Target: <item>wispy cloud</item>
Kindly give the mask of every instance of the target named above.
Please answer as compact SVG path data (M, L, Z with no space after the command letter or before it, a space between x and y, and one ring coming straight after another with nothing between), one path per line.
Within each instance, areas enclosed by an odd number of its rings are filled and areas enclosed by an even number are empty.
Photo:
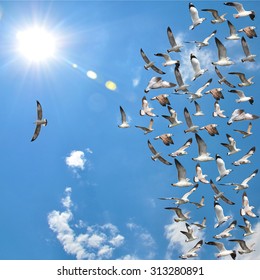
M72 188L66 188L65 192L65 196L61 201L62 205L65 209L62 212L54 210L48 214L48 223L51 230L56 234L66 253L73 255L78 259L108 259L112 257L115 249L121 246L124 242L124 237L120 234L116 226L110 223L102 225L97 225L85 226L84 222L80 221L80 227L76 227L74 228L72 224L74 217L71 209L73 205L71 198ZM83 232L78 234L74 231L77 228L77 233L80 229Z

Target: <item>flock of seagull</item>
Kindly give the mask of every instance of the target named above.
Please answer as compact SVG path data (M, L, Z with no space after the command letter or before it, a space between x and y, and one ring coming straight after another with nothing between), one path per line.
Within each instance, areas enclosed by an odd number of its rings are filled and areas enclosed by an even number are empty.
M171 53L179 53L184 46L180 45L176 41L171 28L167 27L167 35L171 46L163 53L155 53L155 57L161 57L165 60L162 65L167 69L174 67L174 73L177 83L166 81L160 76L155 76L150 79L144 91L146 95L142 97L140 115L151 118L147 127L135 125L135 127L142 130L146 136L154 131L153 127L155 118L159 117L150 106L146 96L151 90L174 88L174 92L170 94L159 94L150 99L156 101L163 107L168 109L168 114L160 115L168 121L168 128L173 128L184 123L178 117L176 110L172 108L170 98L174 94L186 96L190 102L194 102L196 111L192 117L187 107L183 109L186 126L183 134L195 135L198 151L198 156L191 159L196 162L194 182L187 177L185 168L177 158L187 155L187 151L195 140L192 136L175 151L168 154L169 158L174 158L174 162L177 172L177 181L171 184L174 188L192 188L180 197L161 197L160 200L174 201L175 207L165 207L166 210L174 211L176 215L174 222L185 222L186 230L179 231L186 236L185 242L192 242L199 238L195 234L195 228L199 230L206 230L206 216L201 223L195 222L188 224L190 211L184 213L182 206L188 203L193 204L199 209L204 207L205 198L203 194L199 202L190 201L189 198L193 193L198 191L199 184L208 184L213 192L213 202L216 220L215 229L222 227L230 221L232 217L224 214L223 204L232 205L236 204L221 191L216 184L223 186L234 186L235 193L242 193L242 205L240 211L244 224L237 226L244 231L244 239L228 239L228 244L238 243L240 250L226 249L224 243L218 240L232 237L231 231L235 229L237 225L237 220L233 220L225 229L212 237L218 241L208 241L200 240L186 252L178 256L182 259L197 257L199 249L205 244L215 246L218 251L216 257L230 256L232 259L236 259L237 254L247 254L254 251L253 244L247 244L246 237L255 233L249 220L258 217L249 201L247 193L249 182L258 174L258 169L254 170L250 175L241 182L219 183L224 177L228 176L233 170L227 168L223 157L218 153L213 156L207 151L207 145L198 132L205 130L212 137L219 134L217 123L211 123L200 127L193 122L196 117L204 116L199 104L198 100L208 94L212 96L214 101L214 111L212 115L214 119L228 119L226 124L228 128L232 123L240 121L250 121L246 131L234 129L234 131L243 135L242 139L252 135L252 121L260 117L247 112L240 108L233 111L230 117L226 116L219 106L224 97L222 88L213 88L205 91L211 84L214 77L210 79L195 92L189 92L189 85L184 83L181 72L186 70L181 68L181 60L171 58ZM218 55L218 60L212 62L219 84L224 85L229 88L228 92L236 94L237 98L234 102L238 104L246 102L253 105L254 97L245 95L244 91L236 89L236 85L232 84L222 74L218 67L231 66L235 64L227 55L227 49L221 40L216 37L217 28L202 41L188 41L184 43L195 43L199 50L208 46L214 36ZM215 26L227 22L230 33L225 40L240 40L245 56L241 58L241 63L254 63L256 55L251 54L248 44L244 36L240 37L237 32L242 32L250 39L257 37L255 26L246 26L237 31L232 22L224 17L228 14L219 15L219 11L212 9L201 9L201 11L211 13L212 17L211 23ZM254 21L255 15L254 10L246 10L239 2L224 2L224 5L235 8L237 12L233 18L248 17ZM190 62L194 74L190 82L195 81L209 70L201 68L200 62L194 53L190 53ZM199 12L193 3L189 3L189 8L192 24L189 28L190 33L207 19L199 16ZM162 75L167 74L157 66L155 62L151 60L141 47L140 52L146 70ZM202 169L204 162L215 161L219 175L215 178L207 180ZM242 150L238 147L234 137L226 133L227 143L219 143L227 149L227 156L232 156ZM162 156L155 148L150 140L146 141L154 161L158 160L166 165L173 165L171 161ZM239 77L240 83L236 84L241 88L253 85L253 77L247 78L245 73L232 71L227 74ZM256 147L252 147L241 158L233 162L234 167L250 163L249 159L256 151ZM174 144L173 133L167 132L152 138L156 140L161 140L164 145L169 146ZM130 128L128 118L122 106L120 106L121 121L118 128Z

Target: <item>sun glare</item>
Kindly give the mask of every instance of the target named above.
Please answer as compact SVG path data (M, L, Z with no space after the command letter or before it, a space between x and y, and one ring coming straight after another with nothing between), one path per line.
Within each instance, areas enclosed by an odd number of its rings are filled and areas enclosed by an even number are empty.
M34 27L21 31L17 32L16 36L18 43L18 50L24 57L30 61L34 62L38 62L45 61L50 58L54 57L56 49L56 44L55 39L51 33L42 28L38 27Z

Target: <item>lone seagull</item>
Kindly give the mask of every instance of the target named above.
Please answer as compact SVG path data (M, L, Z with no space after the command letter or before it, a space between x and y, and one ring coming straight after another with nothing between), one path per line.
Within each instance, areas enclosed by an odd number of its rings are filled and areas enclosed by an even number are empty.
M237 221L235 219L225 230L218 234L214 236L212 237L216 239L228 238L226 237L230 237L233 235L229 232L234 229L235 229L236 225L237 225Z
M179 149L174 152L173 151L170 155L169 153L169 156L174 157L185 155L187 154L186 150L192 143L192 138L189 138Z
M235 19L242 17L249 16L251 20L254 20L255 16L255 12L252 10L249 11L245 10L242 4L238 2L225 2L224 5L230 6L234 7L237 11L238 12L237 14L233 14L234 18L237 18Z
M222 93L222 88L214 88L210 90L205 92L205 94L211 94L214 99L218 101L218 100L223 99L224 99L224 97Z
M162 65L165 67L167 66L171 66L175 64L179 63L179 60L173 60L170 56L169 54L163 53L158 53L154 54L156 56L163 57L165 61Z
M204 217L202 222L200 223L195 223L197 222L191 223L194 225L198 227L200 231L201 230L206 228L206 217Z
M199 153L198 157L194 158L191 160L204 162L214 160L214 158L212 157L210 157L210 153L207 152L207 146L203 139L196 133L195 136L198 146L198 153Z
M207 69L203 69L200 67L200 63L196 56L195 55L191 53L190 56L190 60L194 71L194 75L192 79L193 82L195 80L209 70Z
M205 47L209 45L209 40L216 34L217 30L214 30L211 34L202 41L188 41L185 43L195 43L199 50L203 47Z
M256 244L254 243L249 246L248 246L244 240L238 239L230 239L229 241L233 242L237 242L240 246L242 250L238 250L238 253L241 254L247 254L252 252L256 250L251 248Z
M165 74L165 72L164 72L160 69L154 65L154 62L150 61L147 56L142 49L141 47L140 52L142 57L146 63L144 66L145 69L148 70L150 68L154 70L156 72L160 74Z
M226 134L227 140L228 138L229 143L219 143L228 149L230 151L226 154L228 155L232 155L242 150L236 147L236 143L235 139L228 134Z
M203 95L202 93L204 89L205 91L205 87L206 88L211 84L212 80L212 78L210 79L201 87L194 93L187 93L189 94L189 98L188 98L190 101L191 102L204 96Z
M194 3L189 3L189 7L190 15L192 20L192 24L189 28L189 30L193 30L193 29L207 19L205 18L200 18L198 12L198 11L194 5L192 4Z
M247 62L255 62L255 59L253 59L257 56L253 54L252 55L249 49L249 47L244 37L242 37L241 42L244 53L245 53L246 57L245 57L240 60L243 62L249 61Z
M228 20L229 21L227 21L230 32L230 35L227 37L224 38L227 40L239 40L240 38L237 33L236 30L235 26Z
M151 157L154 161L158 159L163 163L167 165L171 165L173 164L169 162L163 158L160 154L160 153L157 152L149 140L148 141L148 146L150 150L150 151L155 155Z
M244 28L238 30L238 32L244 32L247 36L247 37L251 39L255 37L257 37L256 30L255 32L256 27L254 26L248 26Z
M197 163L196 168L196 176L194 176L194 179L193 179L195 183L201 182L205 184L208 184L209 182L210 181L206 180L207 175L203 175L202 170L199 163Z
M214 184L212 180L210 180L210 184L212 188L216 195L214 195L214 198L216 202L218 199L222 199L225 202L230 205L234 205L235 203L228 199L228 198L224 196L223 192L220 192L217 188L215 184Z
M139 128L143 130L144 132L144 134L146 134L150 133L154 130L153 127L154 120L152 119L150 119L149 125L150 126L146 127L135 125L136 128Z
M149 81L147 86L145 90L143 91L146 93L147 93L152 89L169 88L174 87L177 85L174 83L163 80L162 79L161 77L152 77L150 81Z
M234 64L234 62L229 59L231 58L227 57L227 51L226 49L220 40L216 37L215 38L215 42L218 49L218 61L214 62L211 63L214 65L225 66L229 66Z
M253 76L247 79L245 76L245 74L240 72L229 72L228 74L234 75L238 76L241 81L241 83L238 83L238 86L241 87L249 86L255 83L251 80L255 77Z
M244 192L242 196L242 208L240 210L240 215L243 216L248 215L248 216L253 218L257 217L258 218L259 216L252 212L254 211L251 211L255 208L254 206L250 206L249 204L249 200L247 195L245 191Z
M235 88L235 86L228 81L226 79L221 73L217 67L215 65L215 71L218 76L220 79L219 81L218 79L219 84L225 83L226 85L232 88Z
M31 140L32 141L36 140L36 139L38 136L40 132L42 124L44 126L48 125L47 124L47 119L43 119L42 116L42 107L39 101L37 100L36 99L37 107L37 120L34 122L36 125L35 131L33 136Z
M170 102L168 98L170 96L167 94L161 94L156 96L150 99L152 100L156 100L163 106L170 105Z
M218 23L222 23L227 20L225 19L226 13L220 16L217 10L213 9L201 9L201 11L204 11L212 13L212 15L214 18L215 19L211 20L211 23L214 24Z
M188 252L183 254L180 256L179 257L179 258L184 259L193 258L191 257L196 257L199 255L196 252L201 248L203 244L203 240L201 240L197 243L196 244L196 245L189 250L188 251Z
M168 27L167 30L167 34L171 47L172 48L168 49L167 50L168 53L173 52L181 52L180 47L181 49L182 45L178 45L175 40L175 38L172 31L170 27Z
M253 96L247 97L242 90L228 90L228 92L234 93L238 95L239 99L234 100L238 103L245 102L249 101L248 102L252 105L254 103L254 99Z
M242 134L243 136L243 138L245 138L253 134L251 131L252 127L252 123L250 122L248 125L248 127L246 131L235 129L234 130L234 131Z
M204 243L208 245L212 245L216 246L219 251L220 252L216 254L217 259L218 258L230 255L234 261L236 258L236 251L234 250L227 250L222 242L206 242Z
M214 210L216 215L217 221L217 222L214 226L214 228L217 228L228 220L231 219L231 216L226 216L224 215L224 211L220 204L219 203L215 201L214 204Z
M229 174L232 170L233 169L226 169L225 167L225 163L223 159L222 159L220 155L216 154L216 158L215 156L216 161L219 174L219 175L216 179L217 182L221 180L221 179Z
M179 161L175 158L175 164L177 169L178 177L178 182L171 184L172 186L177 187L186 187L193 186L194 184L190 182L190 179L186 177L186 170Z
M171 107L169 106L167 107L170 114L170 116L164 115L161 116L163 117L169 121L171 123L168 126L169 128L182 124L182 121L179 121L177 117L177 112Z
M172 134L170 133L164 133L166 134L162 134L160 135L155 137L154 139L156 140L161 139L166 146L169 146L170 144L174 144L172 137L171 138Z
M126 128L130 127L129 123L128 123L126 118L126 114L123 108L120 106L121 122L121 124L117 126L120 128Z
M249 113L246 113L243 109L235 109L232 114L231 117L227 123L229 125L230 125L234 122L237 121L250 120L254 120L259 118L259 116Z
M252 147L243 157L238 160L233 162L232 164L236 166L240 166L239 165L251 163L251 161L247 159L250 157L255 153L255 147Z
M212 117L217 117L217 116L221 118L226 118L228 117L223 114L224 110L222 110L221 111L220 106L218 102L219 101L215 101L214 105L214 109L215 109L212 115L214 116Z
M256 232L253 230L252 231L252 226L249 220L248 220L244 217L243 216L244 224L246 225L239 225L237 226L244 230L245 233L242 235L245 237L253 234L254 233Z
M185 239L185 242L190 242L198 238L199 237L197 237L193 234L193 230L191 226L187 223L185 223L185 224L187 231L179 231L187 237L187 239Z
M140 115L142 116L147 115L151 117L153 117L158 116L151 111L155 108L153 108L149 107L148 101L147 100L145 96L142 99L142 109L140 111Z

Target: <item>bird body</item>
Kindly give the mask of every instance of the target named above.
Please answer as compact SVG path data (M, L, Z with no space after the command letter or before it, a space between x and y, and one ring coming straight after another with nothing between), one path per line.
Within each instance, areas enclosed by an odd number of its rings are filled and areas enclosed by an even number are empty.
M31 140L31 142L36 140L36 139L39 135L41 128L41 126L47 126L47 119L44 119L42 116L42 107L39 101L37 100L36 99L37 107L37 118L35 122L34 123L36 126L33 136Z
M219 181L224 177L230 174L231 171L232 173L232 169L226 169L224 160L219 156L221 155L216 154L215 158L216 160L218 170L219 174L219 175L216 179L216 181Z
M189 28L189 30L193 30L196 26L200 25L205 19L206 21L206 18L200 18L198 12L198 11L194 5L192 4L194 3L189 3L189 9L192 21L192 25Z

